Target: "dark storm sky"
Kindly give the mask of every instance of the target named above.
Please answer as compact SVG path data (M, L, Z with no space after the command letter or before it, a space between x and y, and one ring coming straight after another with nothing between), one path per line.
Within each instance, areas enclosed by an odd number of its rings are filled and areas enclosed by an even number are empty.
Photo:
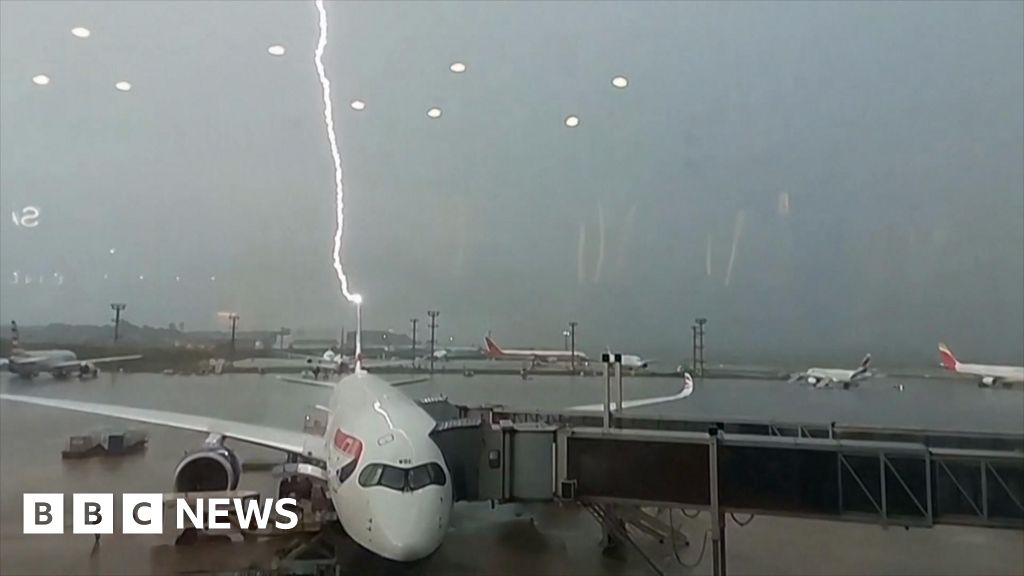
M686 354L692 317L705 314L716 351L763 357L779 351L816 354L932 357L936 340L945 339L961 356L990 361L1022 361L1024 341L1024 3L1015 2L441 3L329 3L330 42L326 54L344 167L347 213L344 261L355 289L367 296L367 324L405 330L409 319L438 307L442 334L473 344L489 329L501 343L560 346L564 323L578 319L584 349L609 345L664 355ZM331 332L351 323L330 264L334 218L333 170L323 123L321 93L312 59L317 33L313 2L4 2L0 4L0 316L25 322L106 323L111 301L125 301L133 322L203 328L218 326L217 311L236 310L247 328L287 326ZM42 212L34 229L14 223L27 205ZM609 84L620 73L630 80L624 91ZM464 75L448 72L453 60L468 64ZM92 30L87 40L70 35L76 25ZM281 58L266 53L272 43L288 48ZM32 84L36 73L52 78L47 87ZM119 79L133 83L130 93L113 89ZM582 120L574 130L562 123L572 113ZM362 113L348 107L357 97L368 104ZM424 113L435 105L444 111L437 121Z

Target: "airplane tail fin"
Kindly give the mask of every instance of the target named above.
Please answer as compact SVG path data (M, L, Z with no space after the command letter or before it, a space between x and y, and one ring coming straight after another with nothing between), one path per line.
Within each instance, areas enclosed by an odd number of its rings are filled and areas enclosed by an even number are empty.
M11 327L12 336L11 345L12 347L11 352L12 356L25 352L21 345L20 340L19 330L15 320L11 320Z
M853 372L850 377L851 381L857 378L863 377L869 374L869 368L871 361L871 354L867 353L863 359L858 369Z
M950 349L945 344L940 342L938 346L939 353L942 366L948 370L957 371L958 361Z
M502 349L493 341L489 335L485 336L486 352L490 355L502 355L503 353Z

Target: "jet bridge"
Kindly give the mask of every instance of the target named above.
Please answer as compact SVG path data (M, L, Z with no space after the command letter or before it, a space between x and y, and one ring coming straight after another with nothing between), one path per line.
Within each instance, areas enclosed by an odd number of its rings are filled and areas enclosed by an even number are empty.
M461 409L462 418L440 424L434 436L444 453L453 476L457 500L488 500L495 502L577 501L589 508L600 507L599 520L613 525L648 507L707 510L712 520L712 550L716 575L725 573L725 513L773 515L871 523L887 526L928 527L938 524L964 524L1024 530L1024 452L1016 448L994 450L929 446L924 443L893 440L847 439L800 432L801 426L772 423L745 427L751 433L729 432L723 423L699 431L617 427L623 422L612 419L610 427L577 426L551 418L523 418L515 413ZM1024 439L1010 436L986 439L985 444L1018 447ZM886 437L885 430L873 430L872 435Z

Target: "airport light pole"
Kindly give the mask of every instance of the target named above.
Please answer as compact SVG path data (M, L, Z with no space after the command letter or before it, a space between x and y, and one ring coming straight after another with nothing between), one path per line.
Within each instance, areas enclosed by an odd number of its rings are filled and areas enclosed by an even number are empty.
M704 327L707 322L706 318L701 317L696 319L697 353L699 353L699 374L702 378L705 372L704 355Z
M110 305L111 309L115 311L115 317L114 322L115 322L113 339L115 343L118 341L119 335L119 327L121 312L126 308L126 304L122 303L112 303Z
M235 357L236 343L236 329L237 323L240 317L237 313L231 312L227 316L231 323L231 335L230 354L232 361Z
M576 326L579 324L575 321L569 321L570 331L570 347L571 354L570 359L571 367L571 371L575 374L576 361L575 350L575 338Z
M434 373L435 351L435 332L437 325L436 319L439 315L439 311L435 310L429 310L427 313L430 318L430 357L429 361L430 365L430 373Z
M696 373L697 371L697 327L695 324L691 326L692 338L691 366L691 369L694 373L694 375L700 375Z
M416 349L417 325L420 319L416 318L412 318L410 321L412 325L412 359L413 365L415 368L416 360Z

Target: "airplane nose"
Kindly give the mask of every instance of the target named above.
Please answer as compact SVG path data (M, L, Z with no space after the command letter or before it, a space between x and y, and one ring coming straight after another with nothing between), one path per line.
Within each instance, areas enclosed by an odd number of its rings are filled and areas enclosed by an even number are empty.
M414 493L390 494L375 506L374 531L381 540L381 555L396 561L408 562L421 559L431 554L440 546L447 528L447 513L438 497L421 492Z

